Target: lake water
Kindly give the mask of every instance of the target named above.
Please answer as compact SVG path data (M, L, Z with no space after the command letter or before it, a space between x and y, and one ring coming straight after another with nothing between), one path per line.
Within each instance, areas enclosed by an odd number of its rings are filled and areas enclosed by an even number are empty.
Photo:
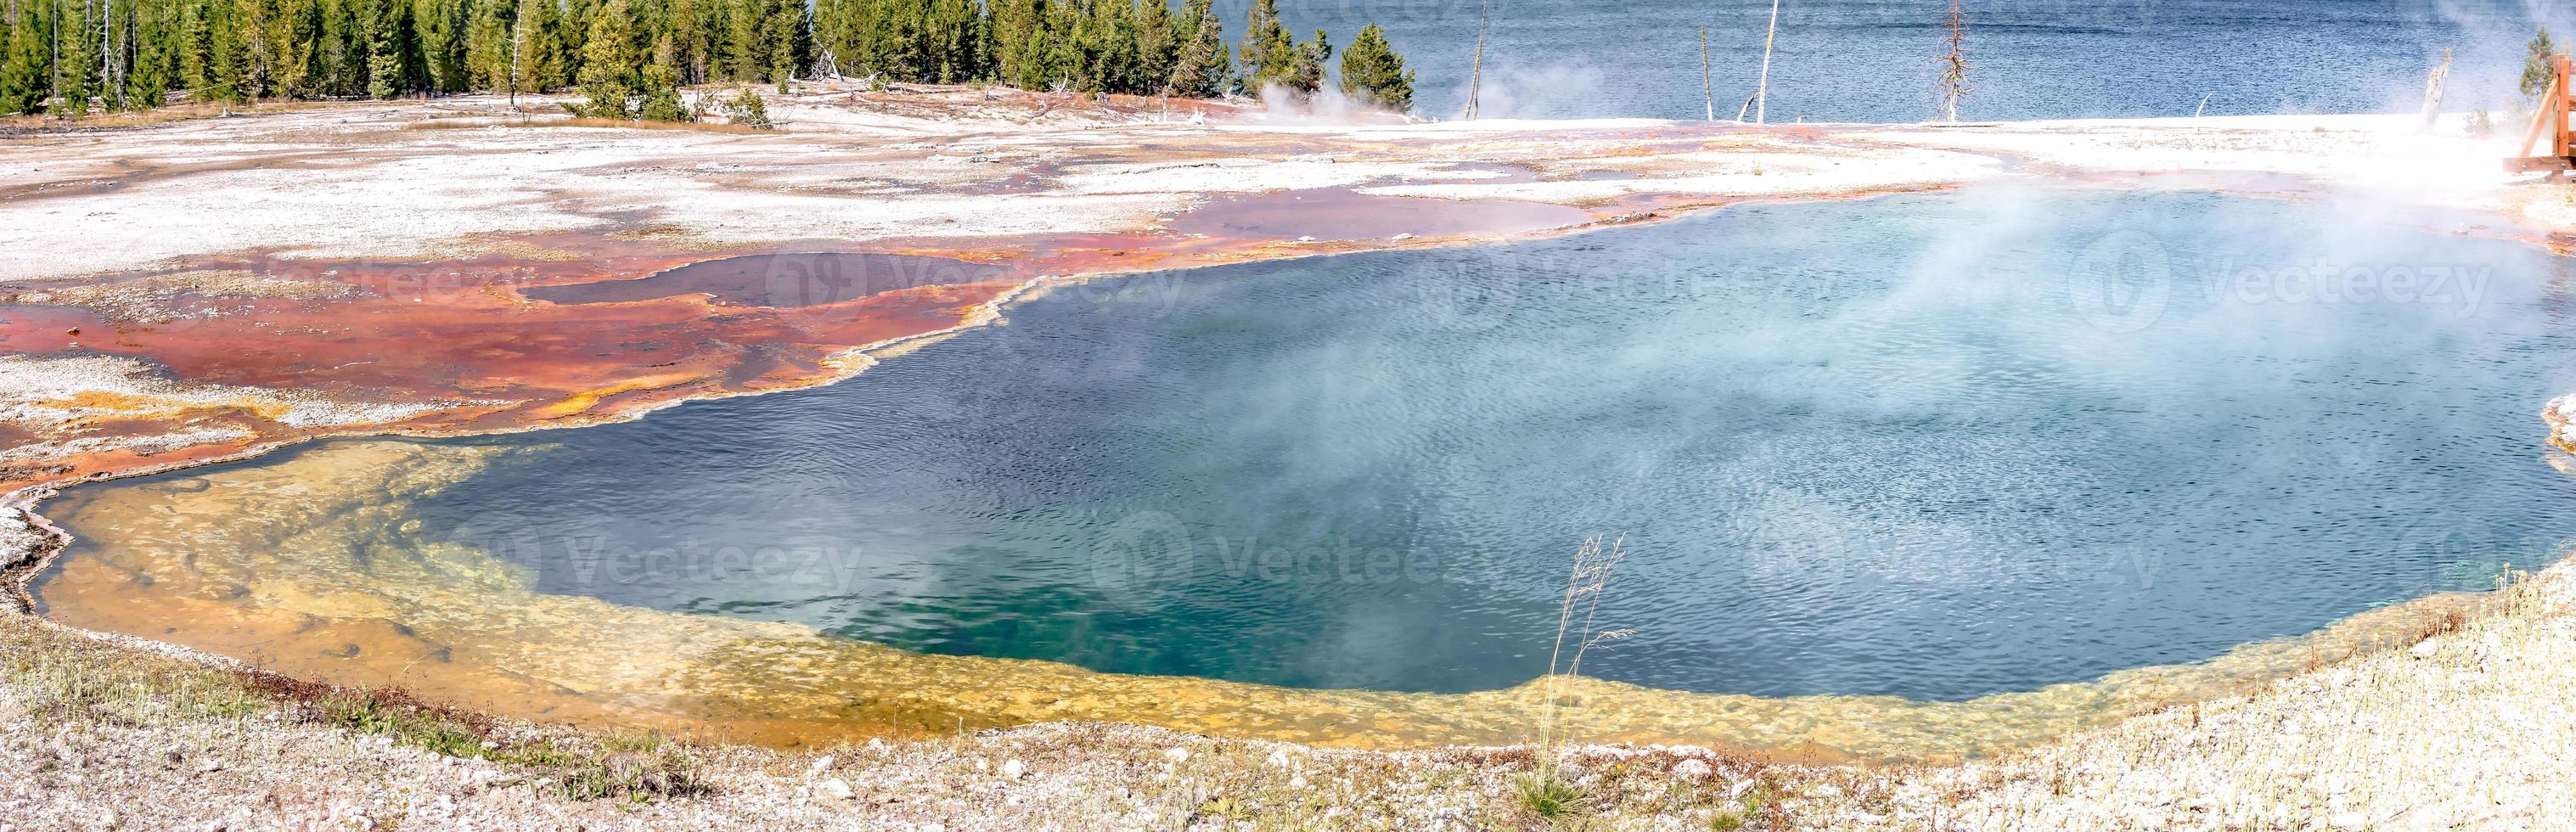
M2151 0L1968 0L1972 93L1961 114L1968 119L2187 116L2206 98L2210 115L2286 112L2413 112L2420 104L2426 74L2448 48L2457 53L2447 101L2454 111L2480 105L2501 110L2536 23L2576 32L2576 10L2503 0ZM1710 74L1720 118L1732 118L1756 86L1772 4L1766 0L1675 3L1491 0L1483 101L1487 116L1700 118L1703 112L1699 28L1708 27ZM1934 59L1943 52L1941 22L1949 3L1938 0L1783 0L1771 76L1771 120L1919 122L1933 113ZM1303 38L1322 26L1340 47L1367 21L1379 21L1419 75L1418 111L1451 118L1463 108L1480 11L1479 0L1339 0L1282 4L1287 24ZM1245 0L1220 0L1230 35L1241 34Z
M664 610L810 624L834 634L926 652L1060 660L1115 673L1186 675L1291 686L1452 692L1510 687L1543 673L1568 557L1585 536L1625 534L1629 558L1599 617L1636 634L1587 660L1587 673L1654 687L1768 695L1837 693L1959 699L2198 659L2433 591L2487 587L2502 563L2545 563L2572 530L2561 509L2576 487L2545 460L2537 408L2576 382L2565 262L2520 244L2371 225L2349 206L2173 194L1973 190L1963 195L1741 208L1670 223L1495 247L1360 255L1130 276L1059 288L1012 309L1009 324L964 332L829 388L679 406L632 423L440 444L513 448L468 480L413 500L371 537L459 542L526 566L534 590Z

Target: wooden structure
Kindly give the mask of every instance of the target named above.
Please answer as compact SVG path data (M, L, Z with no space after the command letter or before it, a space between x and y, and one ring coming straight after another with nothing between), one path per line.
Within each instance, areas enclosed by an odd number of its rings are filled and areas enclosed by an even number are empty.
M2541 98L2539 108L2525 138L2518 146L2517 153L2530 154L2544 138L2549 142L2547 155L2526 155L2507 158L2504 163L2508 172L2546 171L2553 174L2576 169L2576 151L2571 151L2570 116L2570 57L2564 53L2551 57L2554 78Z

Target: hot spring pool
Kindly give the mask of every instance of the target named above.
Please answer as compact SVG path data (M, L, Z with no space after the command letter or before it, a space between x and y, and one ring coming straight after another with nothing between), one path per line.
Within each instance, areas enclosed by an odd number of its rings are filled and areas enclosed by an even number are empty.
M501 572L538 597L582 596L636 608L795 624L920 653L1052 660L1117 674L1177 675L1290 687L1453 693L1508 688L1544 673L1568 556L1586 535L1624 535L1629 556L1599 618L1636 634L1585 660L1587 676L1712 695L1880 694L1954 701L2202 659L2432 592L2488 587L2503 563L2534 566L2558 555L2576 485L2547 462L2536 409L2576 385L2576 306L2564 261L2525 246L2366 223L2350 207L2170 193L1973 191L1963 195L1736 208L1678 221L1512 245L1359 255L1119 277L1056 288L1011 308L1008 321L931 344L830 388L682 405L625 425L426 443L480 460L452 482L386 486L369 507L188 539L121 533L120 489L225 490L225 468L72 490L54 508L85 540L72 554L170 582L228 550L316 547L304 526L337 523L327 591L263 589L284 566L235 566L211 597L234 608L349 597L379 572L466 596ZM426 615L312 601L304 614L379 615L433 642ZM232 468L309 464L346 443L325 443ZM59 615L83 602L39 585Z

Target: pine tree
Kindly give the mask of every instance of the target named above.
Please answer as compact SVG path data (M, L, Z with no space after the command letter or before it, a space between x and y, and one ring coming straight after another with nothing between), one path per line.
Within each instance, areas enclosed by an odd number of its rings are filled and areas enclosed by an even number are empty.
M511 63L507 82L509 92L529 91L538 92L545 91L556 70L547 63L556 41L551 32L555 6L553 0L520 0L517 11L513 17L510 37Z
M701 83L709 80L715 45L719 41L713 21L721 19L708 14L709 6L700 0L671 0L667 35L672 39L672 55L677 71L677 82L685 84Z
M1040 74L1025 86L1030 89L1061 90L1077 85L1084 68L1081 31L1086 28L1088 16L1080 0L1062 0L1062 2L1048 2L1040 24L1043 35L1038 56L1034 62L1040 69Z
M99 63L95 53L100 30L92 12L93 0L54 0L57 6L55 28L55 58L51 73L54 96L52 111L56 116L69 117L86 114L92 90L91 73Z
M1163 90L1175 64L1180 45L1171 12L1166 0L1140 0L1135 22L1136 64L1134 74L1135 93L1149 94Z
M582 86L588 97L588 104L573 108L576 114L596 118L624 119L634 115L641 81L637 68L640 58L630 0L608 0L607 4L594 10L590 17L590 31L584 36L583 73Z
M802 0L771 0L764 20L769 30L769 76L782 95L788 92L790 82L810 67L813 53L810 11Z
M1256 92L1265 86L1283 84L1294 74L1299 56L1298 46L1279 19L1275 0L1255 0L1249 10L1245 40L1241 48L1241 59L1247 87Z
M637 115L640 119L660 121L687 121L694 120L685 103L679 89L678 39L675 33L666 32L657 40L653 63L645 68L641 74L643 89Z
M210 88L213 82L210 27L208 0L182 0L179 7L173 46L176 66L175 80L180 86L198 96L212 97Z
M598 5L596 0L555 0L560 4L556 13L555 37L551 45L559 85L571 85L581 82L585 52L583 48L587 41L593 14Z
M250 77L252 66L243 34L241 4L227 0L207 0L209 74L207 95L218 100L233 102L248 100L254 88Z
M2527 53L2522 72L2518 80L2518 86L2526 112L2536 107L2541 98L2555 80L2554 55L2557 50L2546 27L2538 27L2534 38L2527 45Z
M1234 73L1224 41L1222 22L1213 9L1211 0L1189 0L1184 6L1183 19L1191 22L1180 32L1182 45L1165 88L1173 94L1189 97L1214 97L1229 92L1234 86Z
M416 82L410 75L415 62L413 55L417 48L410 3L400 0L379 0L372 4L370 19L366 20L366 93L374 99L390 99L413 89Z
M1370 23L1360 30L1349 48L1344 51L1341 66L1340 88L1345 95L1368 105L1399 113L1410 112L1412 102L1414 73L1404 67L1403 59L1397 54L1377 24Z
M363 90L366 84L367 65L366 28L360 17L372 16L375 0L320 0L318 20L320 25L315 82L318 94L332 96L347 96Z
M512 13L510 4L501 0L480 0L475 5L468 31L467 48L467 64L470 87L490 92L507 92L511 81L512 61L511 49Z
M1032 48L1032 44L1042 41L1043 35L1040 26L1044 10L1038 0L989 0L993 4L989 13L991 20L990 28L997 74L1003 83L1022 87L1034 86L1026 80L1033 75L1026 63L1038 50Z
M416 36L424 61L422 87L440 93L462 92L474 87L467 69L466 33L468 24L466 8L462 0L421 0L412 11Z
M987 26L982 5L974 0L930 0L925 28L929 44L924 56L926 74L918 80L942 83L957 83L987 75L982 42Z
M1321 89L1333 51L1325 31L1317 29L1311 41L1295 45L1295 57L1280 85L1298 97L1310 96Z
M1133 0L1091 0L1091 8L1079 27L1080 50L1082 57L1081 87L1088 92L1128 93L1138 91L1142 81L1136 75L1138 59Z
M7 41L0 46L0 82L0 114L29 114L41 111L50 92L50 80L47 76L47 60L50 55L49 15L39 14L39 3L49 3L53 0L0 0L0 12L5 12L10 19Z
M725 45L722 76L730 80L758 80L768 68L772 49L768 39L769 29L765 24L765 0L729 0L726 27L727 41Z
M174 56L175 20L176 9L171 3L160 0L144 0L134 5L131 13L132 61L127 74L123 99L126 107L140 109L162 106L169 87Z

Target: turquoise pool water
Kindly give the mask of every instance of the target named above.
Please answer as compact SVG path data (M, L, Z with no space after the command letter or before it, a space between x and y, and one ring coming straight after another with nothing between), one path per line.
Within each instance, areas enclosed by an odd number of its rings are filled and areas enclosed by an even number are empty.
M417 534L471 542L536 567L540 589L664 609L813 623L835 633L923 651L1065 660L1105 671L1194 675L1296 686L1458 691L1511 686L1543 672L1568 556L1586 535L1624 535L1630 557L1599 615L1636 633L1586 661L1591 674L1658 687L1765 694L1862 693L1949 700L2209 657L2248 640L2307 631L2374 605L2488 583L2499 566L2554 558L2576 488L2544 459L2536 409L2576 385L2565 262L2521 245L2370 223L2363 208L2184 194L1974 191L1962 195L1738 208L1674 222L1491 248L1371 254L1130 276L1059 288L1011 309L1008 324L966 332L824 389L683 405L628 424L455 442L522 447L475 480L416 503Z

